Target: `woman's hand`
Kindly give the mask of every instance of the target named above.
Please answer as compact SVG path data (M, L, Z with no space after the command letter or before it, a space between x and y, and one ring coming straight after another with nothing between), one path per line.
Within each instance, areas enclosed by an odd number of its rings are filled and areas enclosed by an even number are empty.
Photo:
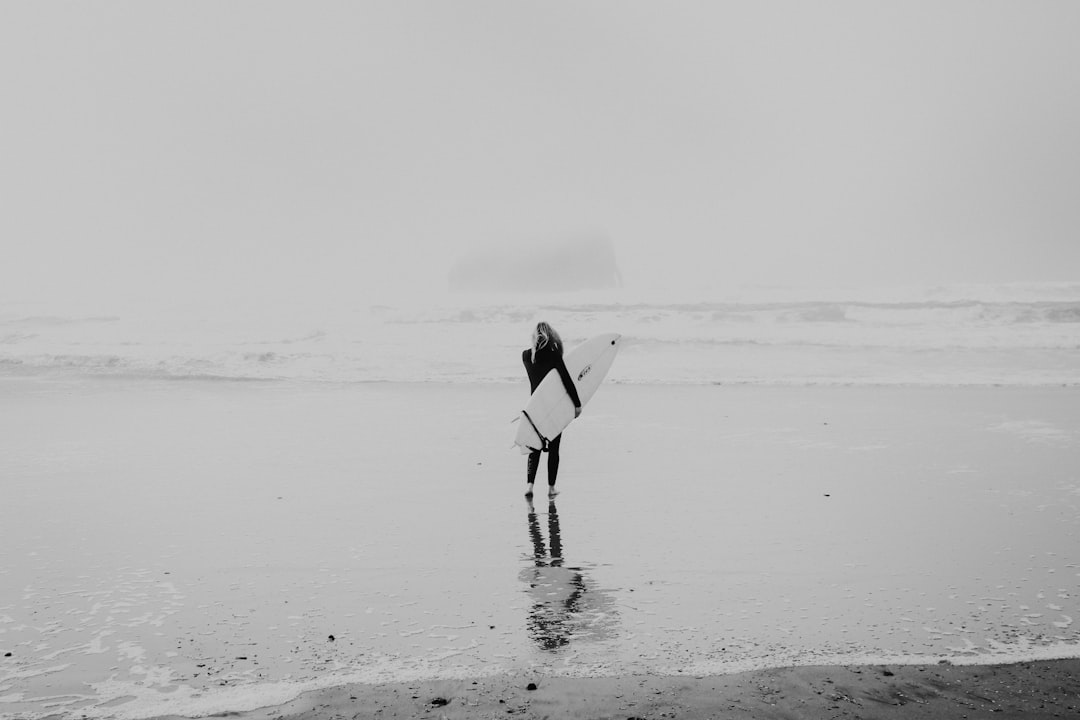
M582 407L580 406L575 406L575 416L574 414L575 419L579 417L580 416L582 411Z

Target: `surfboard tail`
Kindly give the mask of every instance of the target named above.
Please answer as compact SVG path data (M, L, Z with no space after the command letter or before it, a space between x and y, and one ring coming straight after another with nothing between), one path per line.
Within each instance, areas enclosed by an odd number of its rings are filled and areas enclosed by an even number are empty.
M537 450L523 443L515 441L510 448L517 447L522 455L526 455Z

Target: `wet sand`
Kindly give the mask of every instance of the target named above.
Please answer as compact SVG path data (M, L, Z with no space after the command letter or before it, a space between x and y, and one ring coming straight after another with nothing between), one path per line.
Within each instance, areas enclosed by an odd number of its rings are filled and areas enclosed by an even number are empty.
M554 686L603 699L647 678L673 688L693 677L748 684L767 676L808 688L813 670L775 671L770 668L832 666L821 671L840 684L844 667L886 665L900 678L948 658L964 678L978 665L1080 657L1080 544L1080 391L1074 388L746 387L604 386L565 436L557 503L523 499L524 458L510 448L513 418L528 388L504 385L299 383L8 378L0 382L0 472L5 482L0 522L9 541L0 545L0 712L16 717L117 718L244 712L347 686L384 694L400 682L462 701L474 680L495 704L534 681L533 704Z
M435 718L451 720L471 718L575 718L632 720L650 718L677 718L681 720L727 719L856 718L868 720L951 720L987 718L1066 718L1080 716L1080 660L1066 660L997 666L865 666L782 668L714 677L628 676L609 678L547 678L532 675L506 676L470 681L444 681L343 687L311 694L284 706L242 715L253 720L309 720L336 718Z

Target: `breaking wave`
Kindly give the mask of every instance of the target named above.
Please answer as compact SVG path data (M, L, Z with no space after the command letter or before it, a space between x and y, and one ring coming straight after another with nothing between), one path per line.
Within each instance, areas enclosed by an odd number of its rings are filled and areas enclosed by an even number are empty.
M527 344L531 325L542 318L559 328L569 346L599 332L614 331L624 334L624 349L611 372L612 381L629 383L894 384L1080 384L1080 284L962 286L853 293L839 290L808 295L785 289L765 289L728 297L688 298L631 296L623 292L562 297L450 297L436 301L330 308L206 307L91 315L57 312L26 313L0 305L0 375L54 373L177 378L202 377L265 380L439 382L506 382L520 380L518 351Z

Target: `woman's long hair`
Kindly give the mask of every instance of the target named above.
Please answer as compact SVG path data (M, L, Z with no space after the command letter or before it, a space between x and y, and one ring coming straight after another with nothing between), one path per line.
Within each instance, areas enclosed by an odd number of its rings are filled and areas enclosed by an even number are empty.
M549 348L561 356L563 351L563 345L560 335L546 322L542 321L537 323L536 327L532 334L532 361L535 362L536 352L542 349Z

